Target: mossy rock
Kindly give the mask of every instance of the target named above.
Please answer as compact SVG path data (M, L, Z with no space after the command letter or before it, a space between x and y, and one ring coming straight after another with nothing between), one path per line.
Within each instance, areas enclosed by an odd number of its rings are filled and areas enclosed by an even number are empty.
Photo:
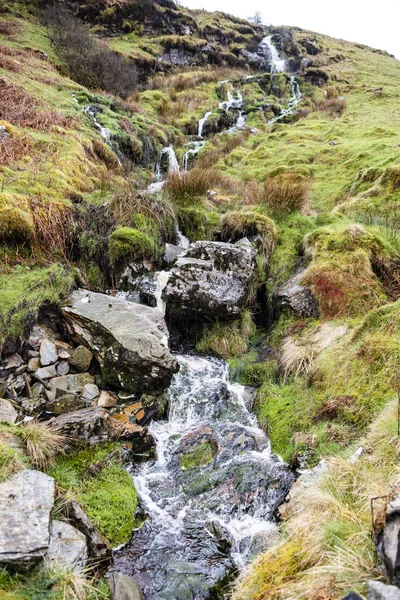
M181 207L179 211L179 222L185 234L192 242L207 239L213 239L220 217L218 213L212 211L208 211L201 207Z
M213 460L217 452L216 444L211 441L206 441L192 447L181 457L180 464L181 468L186 469L190 469L207 465L209 463Z
M135 228L125 227L118 227L111 235L109 241L109 256L111 264L116 268L120 268L132 261L151 260L156 259L156 252L154 243L149 236Z
M269 217L257 212L249 210L250 211L232 211L227 213L221 218L220 223L221 237L223 241L236 241L244 237L253 238L260 237L262 241L262 248L265 255L269 257L274 247L277 237L277 230L274 223Z
M24 244L30 246L34 238L34 230L32 218L30 214L18 208L9 206L0 207L0 244L6 244L17 245Z

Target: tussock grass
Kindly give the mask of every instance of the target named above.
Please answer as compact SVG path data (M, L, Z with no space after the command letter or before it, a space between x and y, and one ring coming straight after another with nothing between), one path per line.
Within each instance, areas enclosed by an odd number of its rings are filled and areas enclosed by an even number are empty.
M222 216L220 223L221 237L223 241L236 241L243 237L255 238L259 237L261 241L261 245L264 257L268 260L273 250L277 236L277 231L274 223L270 218L258 212L249 210L247 211L231 211Z
M14 448L4 441L0 440L0 482L3 482L19 471L28 467L29 463L27 459L22 452Z
M397 438L397 404L394 400L389 403L371 426L365 439L360 442L365 451L356 462L348 461L346 456L329 460L326 469L312 485L307 486L295 485L290 494L291 501L284 509L283 539L277 546L257 559L240 578L232 596L232 600L274 599L279 600L319 598L337 599L352 590L365 594L365 580L382 578L377 566L374 544L371 538L371 520L370 501L372 497L386 495L398 484L400 476L399 462L400 454L400 444Z
M284 217L293 212L300 211L305 208L307 201L310 184L303 179L298 177L298 175L288 173L269 178L265 181L260 196L259 202L265 205L268 211L273 215L280 218Z
M195 168L187 172L181 174L177 173L170 173L167 178L165 186L165 190L174 203L181 204L192 203L195 199L206 195L207 191L222 183L223 177L219 172L213 169L205 169Z
M40 469L45 469L51 466L54 462L57 455L65 449L68 441L66 437L54 431L45 423L36 421L32 421L21 425L16 431L17 435L23 440L29 459L34 466Z

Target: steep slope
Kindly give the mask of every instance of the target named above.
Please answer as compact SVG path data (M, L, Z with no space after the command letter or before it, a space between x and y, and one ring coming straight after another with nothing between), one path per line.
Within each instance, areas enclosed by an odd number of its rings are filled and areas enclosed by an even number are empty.
M263 28L225 14L186 10L170 1L66 2L67 11L60 14L61 24L89 30L91 54L86 56L87 65L99 50L105 65L137 69L131 87L117 89L100 64L97 80L76 71L54 32L55 20L43 3L4 2L0 5L0 348L7 354L20 347L43 306L57 306L78 283L97 292L116 288L127 264L150 262L154 271L163 265L165 244L177 242L177 226L191 240L231 241L248 236L258 248L257 271L250 307L231 323L213 318L202 328L181 324L193 334L188 348L229 360L232 374L243 383L257 388L255 408L260 424L269 434L273 449L295 469L315 466L321 457L332 456L325 479L317 481L315 497L302 491L287 511L281 544L256 560L240 580L234 598L338 598L352 588L364 593L365 580L378 574L369 533L368 498L388 493L397 459L397 443L393 454L389 451L396 421L391 401L398 387L400 267L399 209L400 193L400 63L387 53L296 28ZM355 466L346 462L363 435L368 451ZM8 582L9 598L24 598L20 587ZM172 339L182 343L182 331L171 322ZM286 63L274 62L270 44ZM316 523L308 532L302 514Z

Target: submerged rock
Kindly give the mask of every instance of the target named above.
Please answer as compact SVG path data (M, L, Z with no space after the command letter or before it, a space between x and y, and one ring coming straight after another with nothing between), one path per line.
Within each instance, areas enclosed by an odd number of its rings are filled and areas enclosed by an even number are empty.
M121 299L80 289L74 292L69 305L64 308L64 315L71 334L78 343L83 342L90 348L101 366L103 382L117 388L124 388L134 392L163 389L168 386L174 373L178 370L177 362L168 349L168 331L162 315L158 310Z
M1 516L0 539L0 564L8 566L18 570L27 570L40 561L48 549L50 541L50 515L54 502L54 479L43 473L33 470L23 470L4 482L0 484L0 512Z
M167 304L167 312L169 319L179 326L183 324L185 320L193 321L197 319L217 319L228 320L236 318L248 300L250 285L254 276L256 251L249 245L202 241L191 244L185 254L177 260L176 266L173 270L164 294Z

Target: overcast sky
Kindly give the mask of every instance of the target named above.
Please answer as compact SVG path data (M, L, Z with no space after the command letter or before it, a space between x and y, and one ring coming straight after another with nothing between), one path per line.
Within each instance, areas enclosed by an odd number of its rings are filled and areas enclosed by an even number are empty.
M219 10L245 18L250 16L257 11L261 12L265 24L298 26L313 31L327 34L333 37L366 44L372 47L386 50L400 59L400 0L290 0L270 2L264 2L257 0L182 0L182 4L191 8L203 8L210 11Z

